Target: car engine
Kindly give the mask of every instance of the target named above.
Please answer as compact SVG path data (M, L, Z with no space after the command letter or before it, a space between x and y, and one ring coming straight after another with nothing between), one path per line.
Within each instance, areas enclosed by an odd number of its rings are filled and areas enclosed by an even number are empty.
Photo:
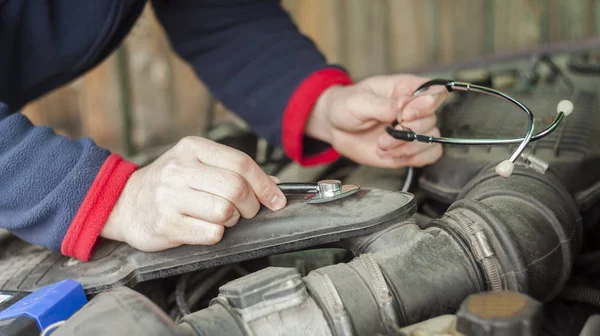
M52 335L306 335L341 336L364 335L399 336L600 335L600 81L600 55L589 50L565 53L536 53L514 60L450 68L424 75L461 80L504 91L528 106L534 112L537 130L546 128L556 115L556 103L568 98L575 110L548 136L530 144L509 178L498 177L493 168L513 151L516 145L472 146L444 145L444 154L437 163L420 169L387 170L365 167L344 159L328 165L304 169L289 161L280 149L265 144L242 125L226 125L208 135L253 156L267 172L288 183L333 179L362 186L356 194L330 203L310 204L300 195L289 195L287 208L277 212L263 211L227 230L221 242L212 246L183 246L160 252L144 253L123 244L103 240L90 262L83 263L30 244L8 234L0 235L0 334L9 335L20 315L13 308L34 292L57 284L81 286L86 302L56 326ZM471 138L518 137L525 133L525 119L513 107L489 98L454 92L438 112L439 127L443 136Z

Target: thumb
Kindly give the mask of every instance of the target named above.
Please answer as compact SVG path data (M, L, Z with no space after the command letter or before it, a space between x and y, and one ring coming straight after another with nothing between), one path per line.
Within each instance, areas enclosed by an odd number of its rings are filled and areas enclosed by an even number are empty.
M376 120L383 123L391 123L400 115L402 107L404 103L404 99L392 98L381 96L369 91L362 91L349 97L348 105L355 118L365 121L368 120Z

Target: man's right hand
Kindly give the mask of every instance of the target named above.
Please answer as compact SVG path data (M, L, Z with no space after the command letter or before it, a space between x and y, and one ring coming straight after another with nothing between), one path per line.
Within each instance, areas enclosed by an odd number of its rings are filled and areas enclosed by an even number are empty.
M163 250L185 244L196 245L211 245L220 241L224 232L224 227L230 227L236 224L240 217L251 218L257 214L261 204L272 210L278 210L286 206L286 198L276 184L276 178L268 176L249 156L237 150L200 137L186 137L151 164L133 173L122 192L101 233L102 237L127 243L133 247L146 252Z

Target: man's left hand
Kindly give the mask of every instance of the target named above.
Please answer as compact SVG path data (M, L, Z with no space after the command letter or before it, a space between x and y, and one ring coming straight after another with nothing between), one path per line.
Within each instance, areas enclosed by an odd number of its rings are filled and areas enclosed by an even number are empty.
M414 90L430 79L411 75L383 75L368 78L356 84L348 86L334 86L327 89L319 98L307 122L306 129L307 135L331 144L340 154L358 163L383 168L419 167L433 163L441 157L442 151L441 145L396 140L385 132L385 127L397 119L401 122L401 126L409 128L419 134L440 136L436 123L435 111L444 101L447 96L445 89L437 90L428 89L427 93L411 100Z

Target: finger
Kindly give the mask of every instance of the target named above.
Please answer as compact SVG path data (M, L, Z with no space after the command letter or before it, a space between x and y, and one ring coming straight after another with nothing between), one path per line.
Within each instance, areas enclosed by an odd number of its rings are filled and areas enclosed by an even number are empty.
M417 133L423 134L434 135L432 134L427 134L435 128L437 121L437 116L434 114L419 119L410 121L404 121L402 125L406 128L408 128Z
M251 218L255 216L260 208L260 204L254 192L245 178L231 171L219 168L211 167L202 164L195 168L193 173L188 176L187 184L192 189L201 192L209 193L216 196L220 197L233 204L243 218Z
M228 227L234 226L238 221L240 217L240 213L237 209L234 204L221 197L212 194L191 189L182 192L180 200L176 206L177 211L181 214L208 222L221 225Z
M443 152L441 144L433 144L433 146L426 150L410 157L406 161L406 157L402 157L403 162L408 162L408 165L414 167L422 167L426 165L429 165L435 162L441 157Z
M280 179L278 177L269 175L269 177L273 182L277 184L281 183Z
M365 134L365 138L359 141L349 138L345 145L348 148L340 150L348 153L347 156L354 161L359 164L380 168L397 169L405 166L403 163L391 157L387 157L383 158L378 155L376 151L376 142L380 134L376 132L370 132L369 134Z
M408 128L412 130L416 133L422 134L425 132L432 131L436 124L437 120L436 114L428 116L428 117L408 122L404 122L402 125L398 125L395 129L404 129ZM378 140L378 148L384 151L391 150L391 149L409 144L410 142L403 141L396 139L391 136L387 133L382 134Z
M397 118L401 111L402 104L399 100L382 96L367 90L363 90L349 96L346 102L348 109L355 118L361 121L374 120L384 123L391 123Z
M224 233L224 226L208 222L188 216L183 216L169 229L169 239L181 244L194 245L213 245L220 241Z
M385 151L377 149L377 154L384 158L389 157L395 158L402 157L409 157L420 153L425 151L435 145L432 143L412 142L404 146L398 146L389 150Z
M442 87L432 87L427 91L410 98L402 110L402 120L405 122L412 121L429 116L434 114L437 109L442 105L448 95L446 89Z
M409 97L423 84L430 80L430 78L407 74L397 74L395 75L383 75L373 76L365 80L364 83L376 93L382 96L393 98Z
M413 141L404 146L395 146L391 148L386 151L381 151L382 156L387 157L393 157L410 156L415 155L430 148L434 144L422 142ZM428 131L421 133L428 136L436 137L440 137L440 130L434 127Z
M206 165L231 171L244 178L249 185L259 201L271 210L278 210L284 207L286 203L286 198L278 187L259 166L258 164L247 155L242 152L227 146L202 138L198 138L200 143L196 151L196 155L199 160Z

